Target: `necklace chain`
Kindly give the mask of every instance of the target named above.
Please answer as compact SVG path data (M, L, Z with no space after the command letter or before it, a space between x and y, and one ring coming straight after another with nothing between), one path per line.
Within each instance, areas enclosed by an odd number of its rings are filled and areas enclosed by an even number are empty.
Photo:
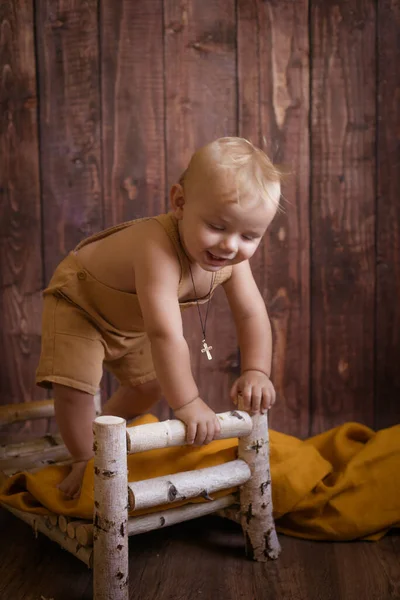
M195 285L190 264L189 265L189 269L196 301L200 322L203 334L203 345L205 349L206 345L204 346L206 335L206 327L208 315L211 299L211 293L213 286L215 277L215 273L212 273L210 288L208 294L208 300L205 318L203 325L203 321L199 304ZM210 353L207 353L207 357L208 355Z

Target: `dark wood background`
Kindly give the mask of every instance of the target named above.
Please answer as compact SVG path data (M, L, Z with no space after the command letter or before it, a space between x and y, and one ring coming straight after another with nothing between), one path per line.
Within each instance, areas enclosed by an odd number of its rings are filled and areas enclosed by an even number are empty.
M43 398L44 392L33 384L40 347L41 293L58 262L84 237L116 222L168 211L168 191L197 147L219 136L241 135L266 149L275 161L286 166L292 172L284 187L284 212L278 216L253 262L255 275L269 310L274 334L273 378L280 400L269 416L272 428L303 437L353 419L379 429L399 421L400 383L400 266L399 97L400 4L395 0L143 0L2 0L0 8L0 272L0 404ZM185 317L185 329L192 351L193 369L204 398L219 412L230 407L228 389L240 370L234 327L221 289L210 310L208 330L215 357L210 364L198 352L201 333L196 311ZM106 377L102 386L108 394L116 384ZM169 411L161 404L157 413L165 417Z

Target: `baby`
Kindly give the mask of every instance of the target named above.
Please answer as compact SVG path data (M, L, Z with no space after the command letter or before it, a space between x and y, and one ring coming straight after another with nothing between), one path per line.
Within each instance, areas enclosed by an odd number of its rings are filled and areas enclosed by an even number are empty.
M183 335L181 313L185 308L209 301L216 287L221 284L225 291L235 322L241 354L241 374L231 389L232 401L241 393L247 410L255 412L268 410L275 401L275 390L269 378L271 365L271 328L264 302L253 278L249 262L278 209L280 194L280 174L265 154L245 139L232 137L219 139L196 151L180 180L170 190L171 213L118 225L84 240L58 266L44 294L42 350L35 381L40 385L53 388L56 420L64 441L73 459L71 470L59 487L70 498L78 497L86 464L93 454L92 423L95 417L94 395L99 386L104 365L119 380L119 388L104 406L103 414L112 414L130 420L148 411L163 395L177 418L187 424L187 443L208 444L220 430L218 419L200 396L192 374L188 347ZM210 358L210 348L203 339L203 356Z

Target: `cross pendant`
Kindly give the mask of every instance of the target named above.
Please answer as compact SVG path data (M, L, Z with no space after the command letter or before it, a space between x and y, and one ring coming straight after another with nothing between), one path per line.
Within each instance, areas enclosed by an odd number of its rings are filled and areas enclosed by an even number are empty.
M202 353L206 353L208 360L212 360L212 356L210 352L210 351L212 348L212 346L208 346L205 340L205 339L202 340L203 348L201 351Z

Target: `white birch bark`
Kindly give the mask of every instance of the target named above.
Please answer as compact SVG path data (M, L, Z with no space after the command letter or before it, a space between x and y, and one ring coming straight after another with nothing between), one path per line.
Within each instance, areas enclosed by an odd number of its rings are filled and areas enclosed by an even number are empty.
M249 466L241 459L219 465L202 469L183 472L136 482L127 484L131 493L129 497L129 508L137 510L185 500L200 496L212 501L211 494L218 491L241 485L249 479L251 474Z
M182 421L178 420L167 420L161 422L129 427L127 429L129 440L129 453L141 452L152 449L184 445L186 436L186 427ZM220 434L214 439L225 439L242 436L248 434L251 430L252 425L251 418L245 411L234 411L216 414L221 426Z
M238 496L234 494L229 495L206 503L191 504L154 513L137 517L129 517L128 522L127 530L129 536L144 533L152 530L166 527L219 511L238 502ZM93 525L89 523L81 523L75 530L75 535L78 542L85 546L93 544Z
M92 527L92 523L90 521L81 519L73 519L68 523L66 531L67 535L72 539L77 539L81 543L77 536L77 532L78 528L88 524ZM85 543L81 545L87 545L87 541Z
M46 448L37 452L21 456L16 456L8 458L0 459L0 470L9 476L17 473L23 471L42 468L49 465L71 458L67 448L63 445Z
M0 407L0 426L17 422L34 419L51 417L54 416L54 404L53 400L40 400L31 402L8 404Z
M0 406L0 426L17 422L35 419L54 417L54 401L50 399L46 400L42 400L22 403L13 403ZM94 395L94 401L97 415L101 412L101 401L100 390Z
M269 443L268 420L267 414L257 414L252 417L253 426L252 431L249 435L239 439L238 457L247 463L251 471L251 478L240 488L241 520L242 526L246 541L246 551L247 555L259 562L264 562L270 559L275 559L279 556L281 548L277 536L274 523L271 490L271 481L269 461Z
M94 424L94 540L94 600L128 600L129 593L128 550L127 517L128 494L126 424L123 418L109 416L102 416L95 419Z
M17 517L28 524L34 529L35 533L40 532L47 536L51 540L56 542L62 547L70 552L83 562L89 567L92 568L92 546L85 547L78 543L77 540L73 540L61 532L58 526L52 526L49 519L46 517L18 510L3 503L0 504Z
M7 458L14 458L29 455L36 452L39 452L48 448L63 446L63 442L60 434L46 434L48 435L24 442L8 444L0 446L0 460Z

